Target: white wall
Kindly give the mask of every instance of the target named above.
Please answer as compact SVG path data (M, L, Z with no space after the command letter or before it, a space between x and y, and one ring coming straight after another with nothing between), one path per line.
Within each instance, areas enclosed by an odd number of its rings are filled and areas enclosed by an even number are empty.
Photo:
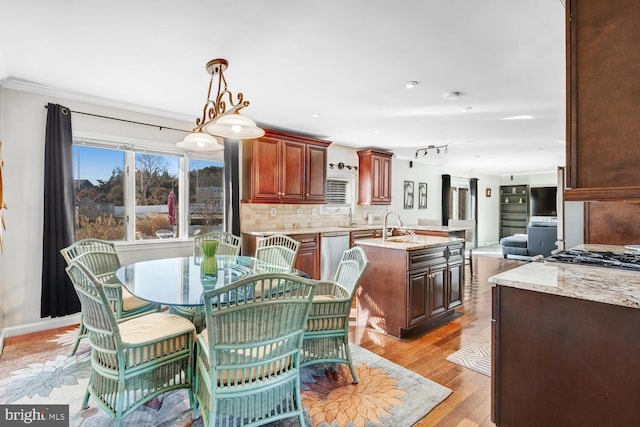
M58 103L74 110L188 130L194 127L192 123L94 105L87 103L3 88L0 88L0 138L3 142L5 198L7 204L4 254L0 255L0 286L2 322L1 327L9 332L13 328L45 321L53 324L50 319L40 319L41 271L42 255L44 142L47 110L43 107L48 103ZM72 125L74 135L101 135L113 139L134 141L157 147L172 147L185 135L179 132L73 114ZM179 245L164 248L137 245L133 253L124 248L123 260L155 257L154 251L158 249L160 256L170 256L183 250ZM77 322L77 316L68 316L70 323Z
M469 171L445 169L435 165L430 165L414 161L411 168L410 160L399 159L394 156L392 166L393 173L392 186L392 203L390 209L398 212L406 224L416 224L418 218L441 218L442 214L441 202L442 188L442 175L447 174L457 178L478 178L478 226L477 233L478 247L498 243L499 227L499 200L498 196L500 181L500 177L480 174ZM427 209L418 209L416 196L413 209L404 209L404 180L414 181L414 190L417 194L418 182L427 182ZM486 197L484 192L487 188L491 189L491 197Z

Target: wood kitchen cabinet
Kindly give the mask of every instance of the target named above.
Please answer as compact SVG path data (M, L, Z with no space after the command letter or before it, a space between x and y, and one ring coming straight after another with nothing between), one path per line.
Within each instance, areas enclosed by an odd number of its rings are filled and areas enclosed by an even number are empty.
M314 233L312 234L300 234L290 235L290 237L300 242L300 246L298 252L294 267L308 274L313 279L320 280L320 255L319 234Z
M368 326L396 337L401 338L423 329L445 321L455 313L455 308L462 304L463 286L463 242L452 242L445 245L439 245L422 249L410 250L391 249L374 245L360 244L371 263L363 278L361 291L357 295L357 308L358 324Z
M569 201L611 200L640 201L640 187L638 179L638 166L640 162L640 150L637 143L640 138L640 78L640 51L637 47L640 39L640 3L636 0L617 0L614 6L600 0L570 0L566 2L567 14L567 71L568 75L567 116L567 188L564 198Z
M359 184L358 203L364 205L387 205L391 204L391 165L393 153L379 150L368 149L358 151L359 161Z
M260 203L325 203L327 151L330 142L286 133L267 130L264 137L258 139L243 141L243 198L249 202Z
M382 229L366 229L364 230L355 230L350 232L350 248L354 247L354 241L359 239L372 238L378 238L382 237Z
M320 279L320 241L318 233L309 233L305 234L288 234L288 236L300 242L298 253L294 263L294 267L306 273L313 279ZM257 239L262 235L250 233L242 233L242 248L241 253L245 256L255 256L257 244Z
M492 421L499 427L581 426L640 426L640 406L636 403L640 392L640 339L640 309L633 308L505 286L493 286L492 291L493 300L492 315Z

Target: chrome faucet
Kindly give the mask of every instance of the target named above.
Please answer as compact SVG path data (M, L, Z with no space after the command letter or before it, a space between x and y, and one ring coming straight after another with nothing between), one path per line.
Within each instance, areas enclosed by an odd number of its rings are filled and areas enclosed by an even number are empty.
M387 226L388 220L388 216L391 214L395 215L397 219L398 226L401 227L403 226L403 223L401 219L397 213L393 211L389 211L384 215L383 226L382 236L383 240L387 240L388 234L388 230Z

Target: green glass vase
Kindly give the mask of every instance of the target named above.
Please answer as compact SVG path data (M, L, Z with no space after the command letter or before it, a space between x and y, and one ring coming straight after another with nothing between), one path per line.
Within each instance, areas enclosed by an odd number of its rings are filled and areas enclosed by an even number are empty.
M216 256L217 251L218 247L218 240L205 240L200 243L200 245L203 257L201 263L201 273L205 275L216 275L218 271L218 266Z

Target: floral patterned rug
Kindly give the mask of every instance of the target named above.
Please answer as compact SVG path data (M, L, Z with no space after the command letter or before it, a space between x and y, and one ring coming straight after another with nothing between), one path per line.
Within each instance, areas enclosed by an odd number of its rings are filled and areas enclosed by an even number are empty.
M360 382L352 385L350 372L345 365L329 365L319 364L305 368L301 371L302 395L307 427L339 427L410 426L428 413L452 392L448 389L353 344L352 354ZM90 408L83 411L80 407L87 386L90 368L90 348L85 339L74 356L69 356L78 329L54 329L35 344L30 340L28 346L14 341L6 344L0 360L0 404L69 404L70 425L87 427L113 425L112 419L90 399ZM123 419L121 426L164 426L195 427L202 426L202 417L193 419L186 390L179 390L161 395ZM297 420L293 418L283 422L273 423L273 427L285 427L297 425Z

